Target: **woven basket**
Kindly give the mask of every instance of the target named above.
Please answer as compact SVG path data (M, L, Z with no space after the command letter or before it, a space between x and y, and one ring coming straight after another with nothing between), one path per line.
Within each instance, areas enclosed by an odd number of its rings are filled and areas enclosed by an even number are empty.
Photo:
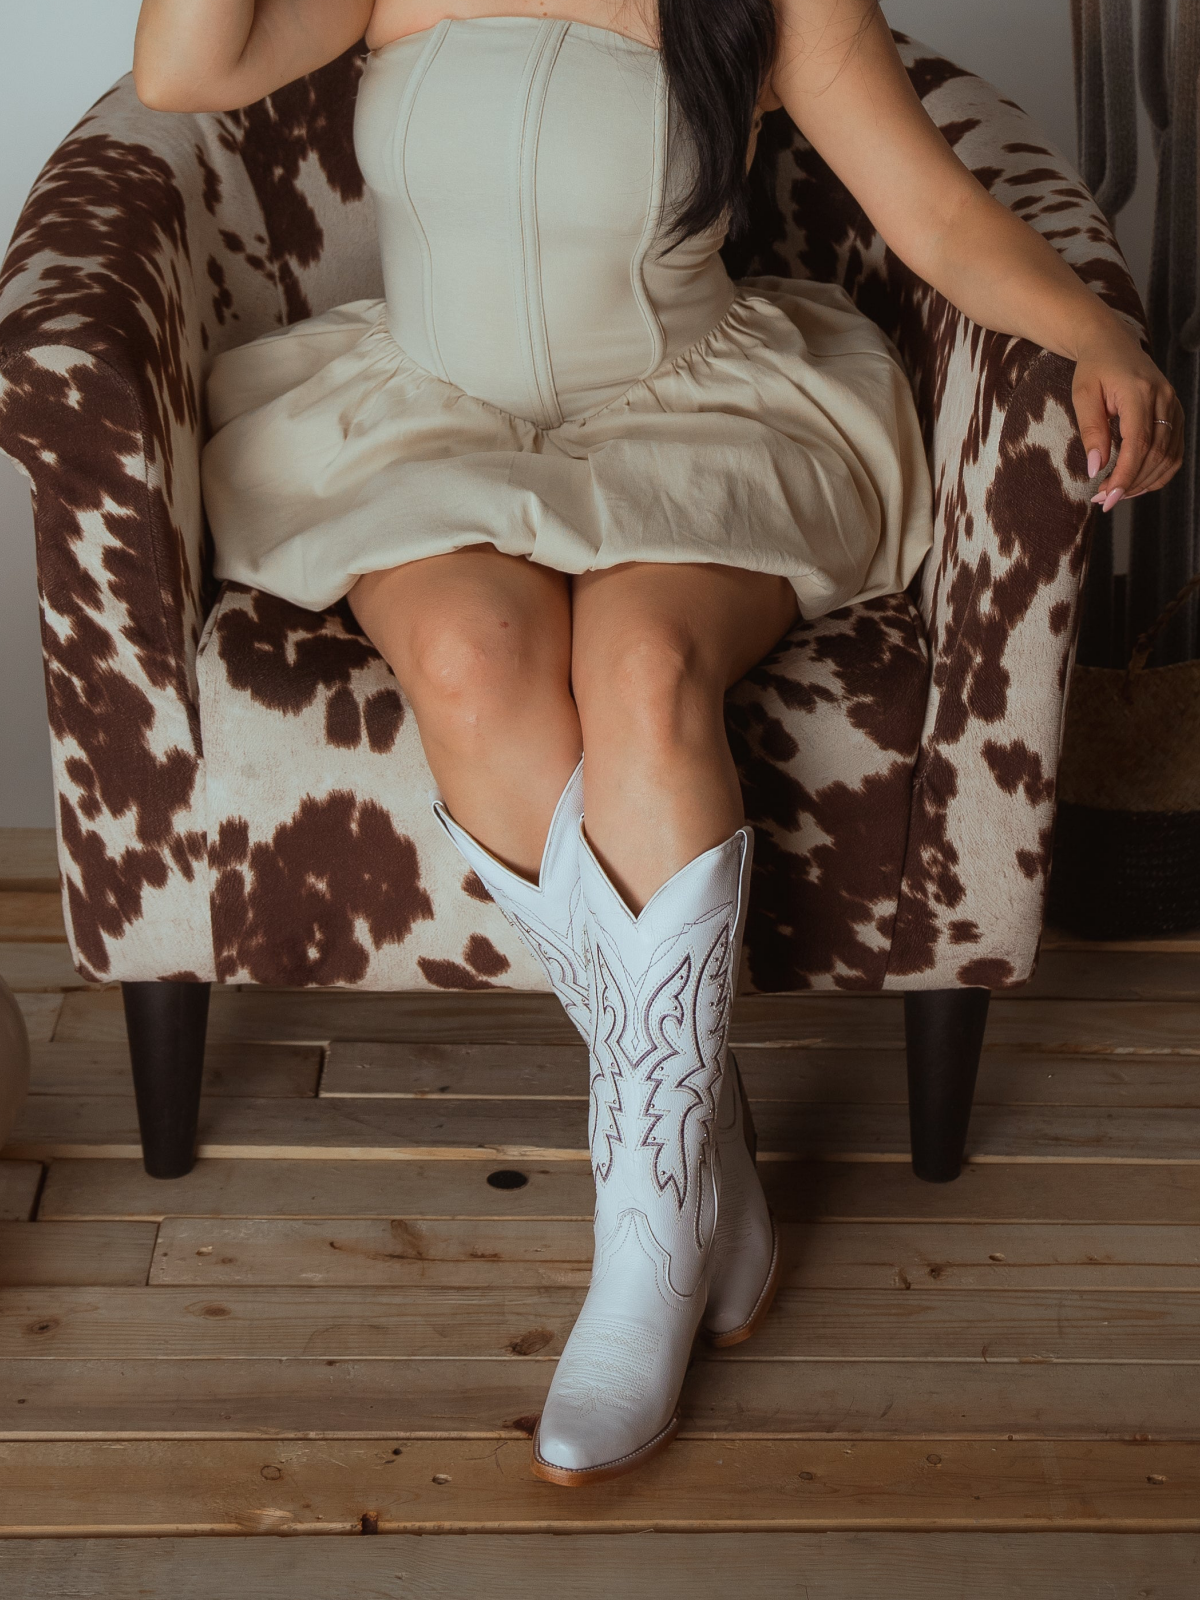
M1127 669L1077 667L1072 681L1058 785L1059 800L1048 906L1049 920L1085 938L1110 939L1161 935L1200 927L1200 660L1149 669L1146 664L1156 638L1176 611L1200 586L1199 574L1181 590L1137 644Z

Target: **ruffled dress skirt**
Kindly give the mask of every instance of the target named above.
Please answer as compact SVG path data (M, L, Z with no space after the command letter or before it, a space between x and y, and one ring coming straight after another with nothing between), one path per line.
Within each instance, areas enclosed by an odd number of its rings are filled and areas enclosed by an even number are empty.
M908 380L891 343L836 284L760 277L741 281L726 315L705 336L601 408L545 430L422 369L396 344L383 298L351 302L224 352L215 360L206 389L212 435L202 456L202 489L215 542L217 576L270 591L306 608L323 609L345 596L360 575L481 544L573 575L629 562L721 564L788 578L806 617L906 587L931 544L931 489L923 442Z

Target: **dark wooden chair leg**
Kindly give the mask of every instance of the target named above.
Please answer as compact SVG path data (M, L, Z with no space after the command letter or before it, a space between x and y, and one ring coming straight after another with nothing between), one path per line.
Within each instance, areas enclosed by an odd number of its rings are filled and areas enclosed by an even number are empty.
M155 1178L173 1178L185 1175L194 1164L210 987L208 983L180 981L122 983L122 989L145 1171Z
M910 991L905 994L905 1024L912 1161L916 1177L933 1182L953 1181L960 1174L990 999L989 989L974 987L931 991Z

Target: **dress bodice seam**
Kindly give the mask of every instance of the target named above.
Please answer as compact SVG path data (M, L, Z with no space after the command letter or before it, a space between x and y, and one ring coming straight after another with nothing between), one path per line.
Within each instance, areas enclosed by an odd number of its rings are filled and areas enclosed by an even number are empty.
M656 65L654 93L654 121L652 137L653 167L643 231L631 262L631 283L635 300L647 327L651 349L649 362L638 378L643 380L660 365L666 353L666 335L645 279L645 263L658 236L666 184L667 134L667 89L661 56Z
M424 265L421 288L423 313L428 344L440 376L449 381L447 369L438 343L433 298L433 257L428 235L412 195L406 169L408 140L412 117L422 82L428 73L450 30L450 18L432 30L415 69L405 87L404 98L398 114L395 141L393 145L393 167L398 188L402 194L422 249Z
M569 30L566 24L550 21L540 31L531 59L522 109L517 174L517 203L514 209L522 269L522 294L518 297L517 318L523 333L522 347L533 390L542 414L552 427L562 423L563 414L554 379L543 295L536 192L538 144L546 98L556 59Z

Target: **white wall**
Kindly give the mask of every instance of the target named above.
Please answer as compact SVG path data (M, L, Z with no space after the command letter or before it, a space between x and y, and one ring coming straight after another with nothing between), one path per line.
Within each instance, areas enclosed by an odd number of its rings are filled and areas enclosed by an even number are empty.
M3 0L0 16L0 244L9 240L24 198L44 160L87 108L128 68L139 0ZM883 0L889 21L998 85L1039 121L1052 141L1074 161L1074 132L1068 0ZM0 826L50 826L53 819L45 709L36 621L32 526L28 486L9 462L0 458ZM1120 219L1121 242L1140 282L1145 283L1152 198L1150 145L1143 124L1142 179L1136 199Z

